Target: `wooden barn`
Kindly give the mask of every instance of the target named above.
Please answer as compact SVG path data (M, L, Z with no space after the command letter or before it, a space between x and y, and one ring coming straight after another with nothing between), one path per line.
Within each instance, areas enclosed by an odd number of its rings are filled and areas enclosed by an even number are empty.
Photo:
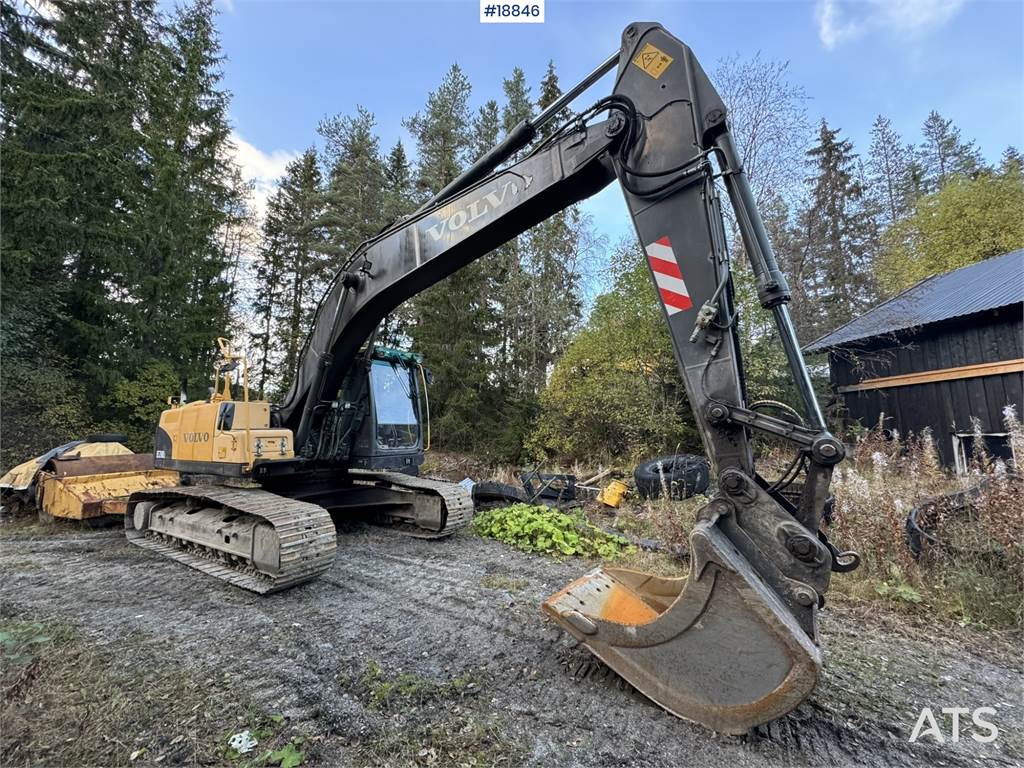
M930 427L942 464L962 471L972 451L975 431L971 421L977 418L989 452L1006 460L1013 459L1006 435L1003 413L1007 405L1015 406L1018 417L1022 416L1024 368L1024 250L1018 250L949 272L930 277L805 347L807 353L827 352L832 387L846 425L882 426L903 435Z

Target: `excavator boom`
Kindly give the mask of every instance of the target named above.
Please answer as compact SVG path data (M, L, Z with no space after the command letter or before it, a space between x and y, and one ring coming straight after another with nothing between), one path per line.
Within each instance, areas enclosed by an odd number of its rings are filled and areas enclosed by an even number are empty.
M333 509L343 492L374 504L386 493L392 503L406 503L418 490L434 492L433 519L441 536L470 519L462 501L426 480L363 479L352 468L353 444L364 420L368 371L375 333L382 320L403 302L557 212L592 195L616 180L622 189L664 315L695 418L719 484L690 535L691 568L687 578L670 579L614 568L598 568L546 600L542 610L628 681L668 711L720 731L738 733L787 713L812 691L822 665L815 620L832 572L856 567L855 555L837 552L821 531L833 466L843 458L843 445L826 430L788 313L789 290L775 259L730 135L727 109L690 49L656 23L632 23L624 30L620 50L537 118L518 125L507 138L412 215L359 247L336 277L320 305L290 391L272 411L269 428L294 433L294 456L252 464L251 478L274 493ZM803 410L794 419L768 415L746 398L719 188L727 193L762 306L772 314ZM757 473L750 443L755 431L792 443L806 474L800 499L792 502ZM613 92L527 148L575 96L609 70L617 67ZM190 506L180 493L175 513L163 514L153 502L138 514L175 535ZM269 541L273 536L259 516L239 507L246 525ZM294 487L300 474L319 484L299 494ZM321 542L321 529L309 523L300 535ZM506 167L501 165L525 150L529 154ZM235 516L223 503L215 514Z

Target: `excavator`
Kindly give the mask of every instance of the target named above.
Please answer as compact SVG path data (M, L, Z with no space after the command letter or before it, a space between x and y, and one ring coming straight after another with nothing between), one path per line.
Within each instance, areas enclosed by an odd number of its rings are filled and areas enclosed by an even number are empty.
M229 381L244 360L222 342L216 389L207 401L176 404L161 416L155 439L155 464L181 473L182 485L132 494L124 522L130 541L257 594L273 592L314 579L331 565L337 540L333 519L357 514L422 537L446 537L472 521L473 500L462 486L418 476L429 419L426 372L414 354L381 347L375 337L384 318L404 302L540 222L618 181L632 219L717 483L689 538L689 575L672 579L614 567L598 567L549 598L541 608L551 619L638 690L669 712L720 732L738 735L790 712L812 692L823 666L816 621L832 574L857 567L857 553L838 551L821 528L829 515L831 475L845 447L827 430L789 315L790 289L777 263L729 129L727 109L690 48L655 22L627 25L619 50L532 120L526 120L416 211L360 245L339 270L318 308L290 389L278 404L235 397ZM728 197L761 305L773 318L801 407L783 415L747 402L720 189ZM791 445L797 454L786 482L765 480L755 467L752 440L757 434ZM615 68L614 91L579 113L568 112L569 103ZM783 492L785 484L802 473L801 493Z

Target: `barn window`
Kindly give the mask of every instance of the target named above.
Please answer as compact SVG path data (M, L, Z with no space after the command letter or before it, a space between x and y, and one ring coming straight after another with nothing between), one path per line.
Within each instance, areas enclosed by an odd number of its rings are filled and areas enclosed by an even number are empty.
M953 434L953 445L956 470L957 474L967 474L975 448L975 441L979 435L965 432ZM994 459L1000 459L1008 464L1014 463L1014 456L1007 432L1001 433L985 433L980 436L984 443L985 452Z

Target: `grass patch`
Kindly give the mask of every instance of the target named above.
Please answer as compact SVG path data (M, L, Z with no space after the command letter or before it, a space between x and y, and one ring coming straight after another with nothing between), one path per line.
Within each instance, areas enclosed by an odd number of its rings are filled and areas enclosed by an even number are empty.
M511 766L521 764L523 750L507 738L505 727L497 717L479 712L474 706L483 686L482 679L469 673L443 682L410 673L388 674L377 661L370 660L352 689L366 705L402 721L401 725L390 725L356 745L354 765L363 766Z
M599 557L608 561L634 549L625 539L607 533L592 524L581 515L571 515L543 506L534 506L526 504L516 504L511 506L486 511L476 516L473 523L474 529L481 536L502 541L522 551L560 556Z
M367 664L360 679L360 693L368 705L376 709L387 711L438 701L452 702L464 700L475 696L480 690L479 680L471 675L465 675L445 681L438 681L410 673L401 673L397 675L387 675L377 661L371 659Z
M235 687L229 675L204 678L154 653L154 639L136 636L115 646L97 647L69 625L56 622L28 622L7 618L0 620L0 719L4 723L0 737L0 765L9 766L122 766L157 763L170 764L255 766L270 765L294 768L303 736L293 733L282 717L265 713ZM248 729L260 742L252 752L242 756L228 746L230 735Z
M526 751L508 739L503 724L496 718L468 712L459 712L428 723L399 729L389 729L379 735L358 745L353 765L386 768L410 766L435 766L439 768L501 768L521 765Z
M689 575L689 561L665 552L657 552L637 549L624 555L615 562L616 567L647 572L654 575L666 577L681 577Z
M512 592L519 592L525 590L529 585L529 581L522 579L518 579L497 575L486 575L482 578L480 583L484 588Z

